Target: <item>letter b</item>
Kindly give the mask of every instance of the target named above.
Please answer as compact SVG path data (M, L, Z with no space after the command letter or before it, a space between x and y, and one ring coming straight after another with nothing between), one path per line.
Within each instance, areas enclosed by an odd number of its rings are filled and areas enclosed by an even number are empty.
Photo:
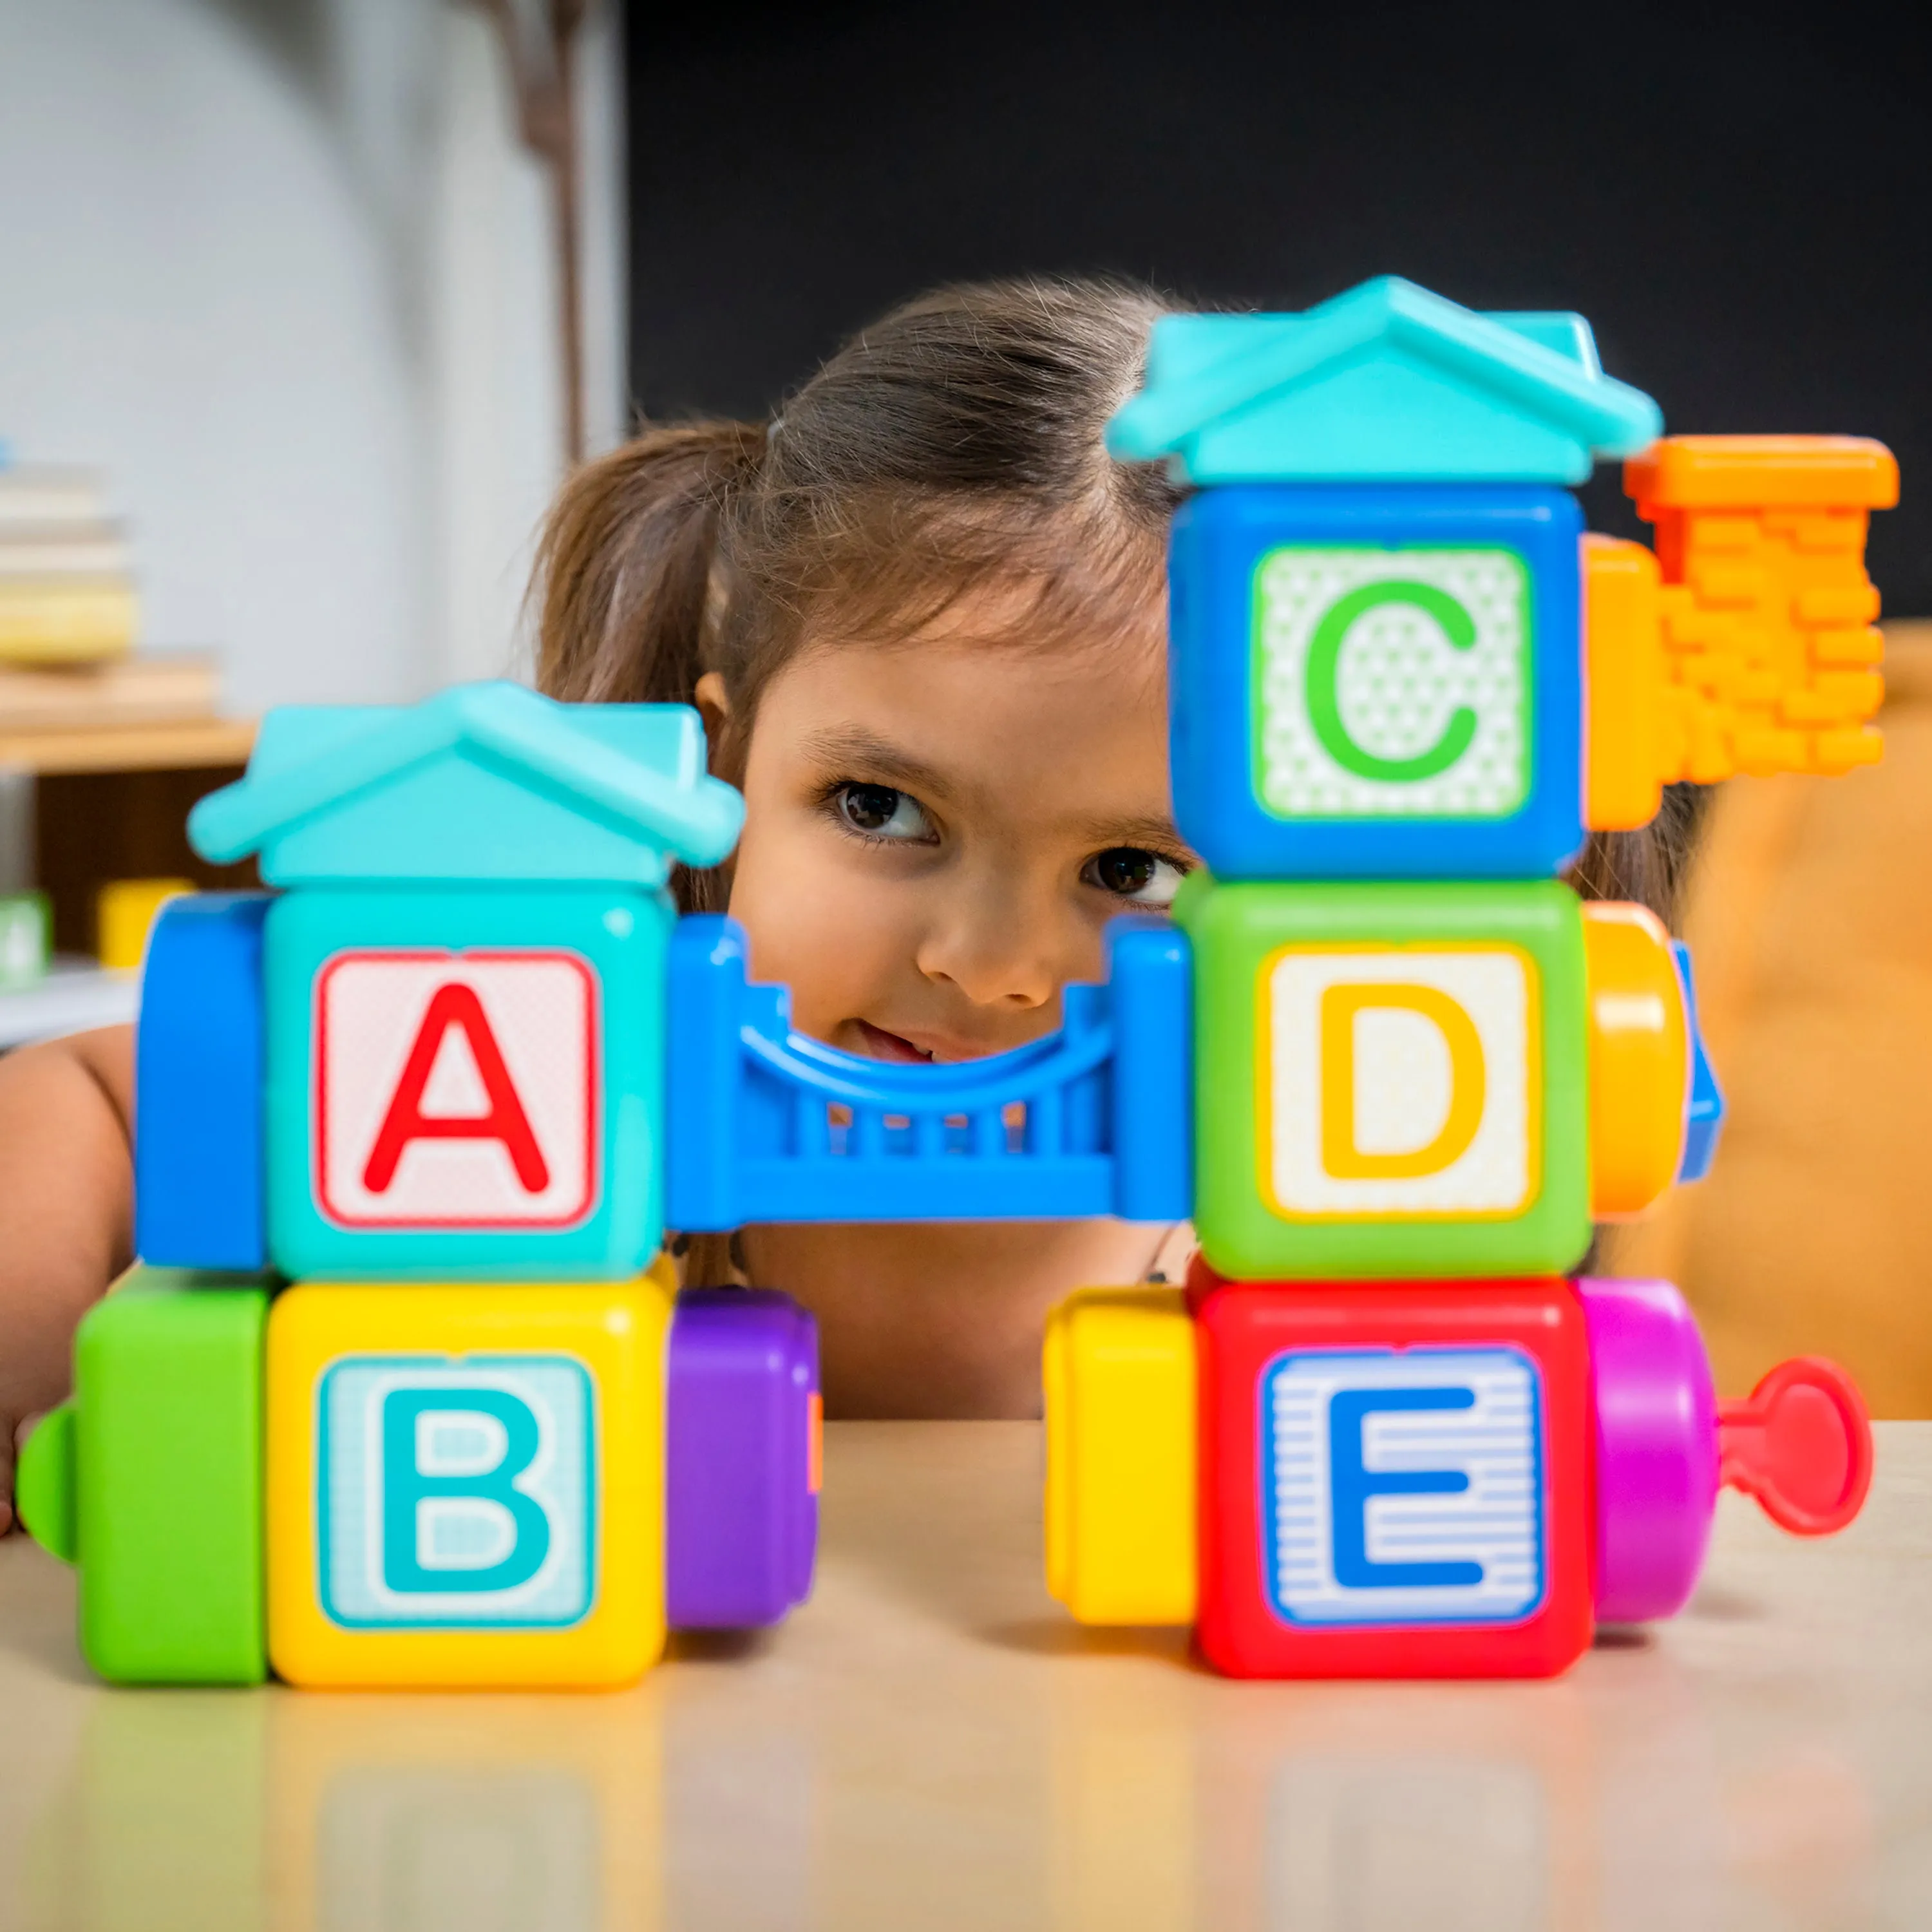
M481 1592L506 1591L528 1581L539 1570L550 1548L550 1526L541 1504L513 1485L538 1454L541 1432L536 1414L527 1402L507 1390L482 1388L394 1390L382 1401L382 1551L385 1583L396 1592ZM469 1466L475 1460L425 1455L438 1420L481 1438L491 1460L483 1467ZM482 1527L496 1546L477 1562L469 1551L436 1558L430 1546L438 1523Z

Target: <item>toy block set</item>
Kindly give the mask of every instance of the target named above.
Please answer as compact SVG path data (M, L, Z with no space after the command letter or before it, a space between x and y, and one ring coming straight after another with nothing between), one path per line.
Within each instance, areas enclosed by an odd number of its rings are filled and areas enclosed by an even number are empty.
M1828 1363L1786 1364L1748 1404L1718 1405L1694 1323L1669 1284L1576 1278L1598 1224L1634 1216L1709 1165L1722 1107L1696 1028L1688 955L1643 908L1582 902L1560 876L1588 832L1642 825L1669 782L1754 770L1842 771L1876 756L1876 598L1862 566L1865 515L1896 496L1889 454L1852 439L1668 439L1651 399L1602 374L1586 324L1574 315L1477 315L1395 280L1370 284L1303 316L1172 317L1156 326L1145 386L1110 425L1117 457L1163 460L1196 489L1177 517L1170 556L1173 776L1178 823L1208 862L1176 898L1194 973L1196 1264L1184 1294L1080 1294L1055 1313L1048 1345L1049 1578L1056 1594L1090 1622L1188 1622L1216 1668L1246 1677L1550 1676L1580 1655L1598 1622L1667 1616L1694 1586L1720 1478L1755 1492L1785 1526L1817 1534L1850 1520L1869 1484L1870 1434L1856 1389ZM1567 489L1618 455L1658 549L1588 538Z
M137 1047L136 1272L82 1323L73 1400L35 1435L20 1474L22 1513L41 1541L79 1560L83 1648L101 1674L122 1682L253 1682L272 1672L302 1685L614 1685L634 1680L661 1652L667 1630L774 1623L808 1592L815 1544L818 1407L815 1334L808 1316L780 1295L679 1296L663 1243L666 952L676 920L664 884L673 858L706 864L730 850L742 809L736 793L706 776L698 720L683 707L562 708L510 686L484 686L404 710L290 710L270 718L245 778L197 807L190 833L203 853L257 854L272 893L196 895L170 903L148 944Z
M28 1440L19 1484L28 1527L79 1567L84 1649L115 1680L347 1685L597 1685L634 1679L674 1629L772 1624L809 1590L818 1488L817 1359L810 1318L774 1290L677 1292L664 1238L754 1223L1087 1217L1194 1222L1202 1251L1186 1286L1091 1288L1057 1310L1046 1335L1048 1579L1083 1622L1189 1624L1216 1668L1248 1676L1548 1676L1575 1660L1598 1622L1668 1615L1695 1584L1720 1484L1742 1487L1800 1534L1848 1522L1870 1481L1870 1433L1856 1389L1828 1363L1786 1363L1746 1402L1718 1402L1694 1323L1674 1288L1582 1274L1594 1233L1706 1170L1722 1116L1682 947L1641 907L1582 902L1562 876L1589 832L1643 825L1670 783L1753 770L1844 771L1877 756L1876 599L1862 567L1866 515L1896 494L1890 455L1851 438L1672 438L1649 398L1604 376L1580 317L1475 314L1401 281L1379 281L1299 316L1172 316L1156 328L1145 386L1109 428L1118 458L1166 462L1191 486L1171 544L1171 741L1177 820L1204 860L1166 920L1115 921L1102 984L1067 987L1058 1032L965 1064L902 1066L854 1057L796 1032L785 989L749 980L745 934L727 917L674 915L667 878L730 853L742 802L708 774L698 716L684 706L562 706L508 685L459 688L412 708L272 713L244 779L196 807L190 836L211 861L258 856L269 892L171 901L148 945L137 1053L136 1270L81 1325L73 1399ZM1658 548L1588 537L1567 490L1618 455Z

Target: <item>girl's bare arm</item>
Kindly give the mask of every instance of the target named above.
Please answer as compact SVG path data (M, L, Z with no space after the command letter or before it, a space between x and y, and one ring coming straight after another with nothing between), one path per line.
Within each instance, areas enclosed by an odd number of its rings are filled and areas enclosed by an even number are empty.
M11 1526L15 1429L22 1420L60 1401L69 1389L72 1334L80 1316L131 1260L133 1028L124 1025L73 1036L0 1057L0 1533Z

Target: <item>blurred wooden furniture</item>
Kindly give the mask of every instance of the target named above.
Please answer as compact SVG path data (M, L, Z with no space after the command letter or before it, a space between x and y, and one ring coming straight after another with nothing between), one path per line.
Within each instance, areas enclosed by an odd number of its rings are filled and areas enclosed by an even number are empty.
M110 879L180 875L204 886L254 884L254 867L209 867L190 850L184 830L188 812L200 796L238 776L255 740L254 723L218 714L218 670L212 658L188 655L134 658L73 668L0 667L0 890L36 885L50 895L59 972L36 986L0 994L0 1048L55 1032L131 1017L133 989L92 969L97 890Z
M40 731L10 729L4 712L0 712L0 768L48 775L205 768L238 768L244 764L254 740L255 726L251 721L212 718L134 725L113 725Z

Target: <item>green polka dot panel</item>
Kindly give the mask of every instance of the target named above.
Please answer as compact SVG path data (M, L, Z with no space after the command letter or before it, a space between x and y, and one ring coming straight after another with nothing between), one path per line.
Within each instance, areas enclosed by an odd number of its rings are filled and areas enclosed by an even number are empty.
M1502 818L1520 809L1529 791L1532 621L1529 572L1517 552L1500 548L1285 546L1267 553L1256 568L1254 611L1256 792L1263 807L1281 818Z

